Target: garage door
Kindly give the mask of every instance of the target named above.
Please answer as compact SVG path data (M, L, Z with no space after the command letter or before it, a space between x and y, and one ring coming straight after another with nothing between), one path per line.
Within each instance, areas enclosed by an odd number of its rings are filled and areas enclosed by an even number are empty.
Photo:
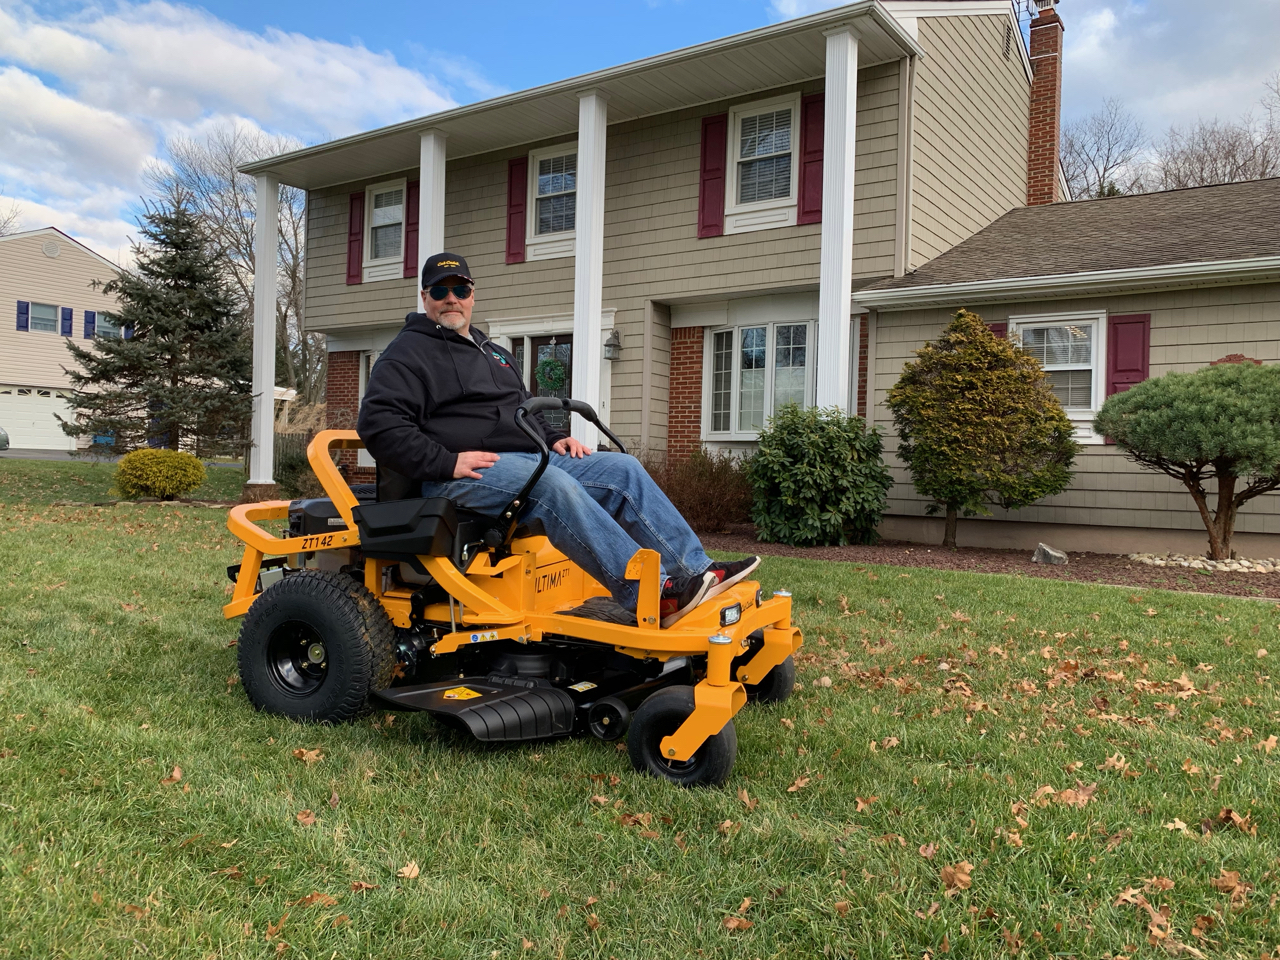
M69 392L54 389L3 385L0 389L0 425L9 435L11 449L61 450L71 451L75 449L75 439L64 434L55 413L70 421L73 417L67 399Z

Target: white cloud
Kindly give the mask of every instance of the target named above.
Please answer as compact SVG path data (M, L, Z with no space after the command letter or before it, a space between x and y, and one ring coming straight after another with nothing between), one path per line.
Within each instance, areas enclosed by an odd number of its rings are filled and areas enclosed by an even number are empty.
M392 55L275 29L254 34L198 9L166 2L120 3L109 10L94 6L54 17L12 0L0 0L0 192L17 198L27 227L55 225L93 243L105 253L126 248L132 228L126 210L143 189L141 174L148 163L160 159L166 135L197 132L216 119L228 117L307 142L317 142L444 109L454 104L443 82L400 65ZM478 92L489 89L479 69L461 63L445 80Z

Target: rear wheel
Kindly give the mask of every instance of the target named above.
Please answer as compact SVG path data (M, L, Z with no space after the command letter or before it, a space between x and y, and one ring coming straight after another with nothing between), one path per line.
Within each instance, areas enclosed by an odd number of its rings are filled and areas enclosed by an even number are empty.
M693 712L695 705L694 689L683 685L664 688L646 699L634 713L627 739L628 754L636 770L649 773L683 787L700 786L718 786L726 781L732 769L736 755L736 732L731 719L719 733L708 738L687 761L670 760L662 756L660 745L663 738L674 733Z
M302 720L338 723L369 711L371 693L389 687L394 666L394 629L386 613L364 586L343 575L306 571L287 577L268 588L248 609L237 644L241 682L251 702L258 709Z
M789 698L793 691L796 677L796 666L792 656L788 656L784 661L776 666L757 684L744 684L749 701L766 704L782 702Z

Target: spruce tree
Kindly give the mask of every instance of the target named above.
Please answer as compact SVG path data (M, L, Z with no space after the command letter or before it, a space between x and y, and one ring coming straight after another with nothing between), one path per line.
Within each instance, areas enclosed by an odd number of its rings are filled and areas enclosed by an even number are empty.
M175 202L150 207L138 223L144 240L134 245L135 266L104 285L104 292L117 295L122 308L114 318L121 328L122 336L97 336L88 348L67 342L76 366L67 371L76 390L72 404L77 414L76 422L62 424L68 435L94 437L96 447L120 454L144 445L188 450L202 456L242 453L247 445L252 406L251 333L237 311L199 221L180 196Z

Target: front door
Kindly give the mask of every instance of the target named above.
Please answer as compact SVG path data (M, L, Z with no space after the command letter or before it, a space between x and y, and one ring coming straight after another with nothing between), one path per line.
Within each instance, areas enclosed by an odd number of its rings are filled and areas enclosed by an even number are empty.
M572 334L565 334L531 338L530 390L534 396L551 396L565 398L571 396L572 372ZM563 411L548 411L543 414L549 425L565 433L569 432L568 414Z

